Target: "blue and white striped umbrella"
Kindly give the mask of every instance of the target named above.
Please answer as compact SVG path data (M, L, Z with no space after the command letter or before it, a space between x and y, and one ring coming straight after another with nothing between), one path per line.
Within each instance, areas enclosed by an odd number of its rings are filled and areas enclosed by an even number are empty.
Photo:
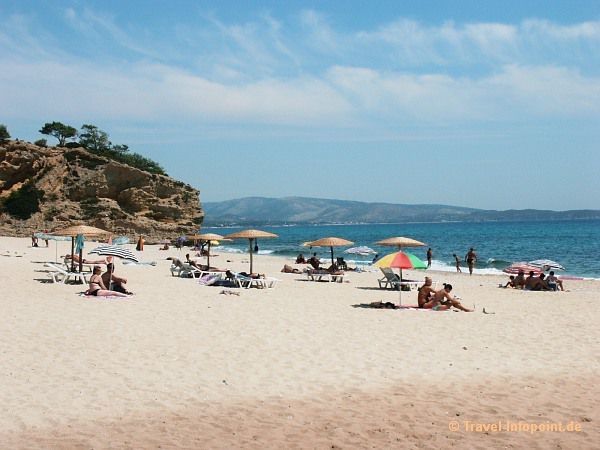
M125 260L129 260L134 262L139 263L138 257L132 252L128 249L113 245L102 245L90 251L89 254L97 254L101 256L111 256L120 258Z

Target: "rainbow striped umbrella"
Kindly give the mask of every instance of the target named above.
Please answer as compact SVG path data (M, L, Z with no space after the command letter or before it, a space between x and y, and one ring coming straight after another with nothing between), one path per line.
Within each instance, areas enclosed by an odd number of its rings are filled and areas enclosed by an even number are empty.
M420 259L411 253L402 251L398 251L383 256L376 260L373 264L374 265L381 268L396 268L400 269L400 280L402 280L402 269L426 269L427 265ZM402 290L400 287L400 305L401 303Z
M426 269L427 265L420 259L411 253L402 251L398 251L382 256L374 262L374 265L378 267L389 268L410 269Z

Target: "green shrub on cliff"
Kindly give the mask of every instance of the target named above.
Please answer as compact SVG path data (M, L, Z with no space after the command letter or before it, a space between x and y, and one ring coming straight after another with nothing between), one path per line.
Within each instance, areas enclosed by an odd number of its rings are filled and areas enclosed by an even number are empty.
M0 144L4 143L5 142L10 139L11 136L10 135L7 128L4 124L0 124Z
M40 211L39 205L44 196L44 192L36 188L33 182L27 182L19 189L11 193L4 201L1 208L12 217L24 220L28 219L35 213Z

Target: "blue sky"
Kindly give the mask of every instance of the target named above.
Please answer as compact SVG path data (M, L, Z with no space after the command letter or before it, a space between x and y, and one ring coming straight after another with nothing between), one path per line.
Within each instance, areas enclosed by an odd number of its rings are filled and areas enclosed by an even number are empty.
M600 209L600 2L596 1L314 1L130 1L0 0L0 123L6 124L12 137L32 141L45 137L37 132L45 122L59 121L77 128L90 123L109 133L111 141L156 160L173 176L201 190L201 201L218 201L249 196L283 197L292 195L365 201L416 204L444 204L489 209Z

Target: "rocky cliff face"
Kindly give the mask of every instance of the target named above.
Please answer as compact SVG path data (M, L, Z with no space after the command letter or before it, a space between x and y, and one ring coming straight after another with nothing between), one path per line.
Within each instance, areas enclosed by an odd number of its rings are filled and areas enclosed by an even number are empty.
M88 152L82 148L74 149L51 147L46 148L20 141L10 141L0 145L0 202L6 201L13 193L33 184L34 188L44 193L39 202L39 210L26 219L19 219L12 216L4 209L0 216L0 234L12 236L26 236L35 231L56 230L77 223L82 223L111 231L115 235L127 235L132 238L142 233L149 241L176 237L182 234L194 234L201 224L204 216L199 197L199 191L190 186L166 176L151 174Z

